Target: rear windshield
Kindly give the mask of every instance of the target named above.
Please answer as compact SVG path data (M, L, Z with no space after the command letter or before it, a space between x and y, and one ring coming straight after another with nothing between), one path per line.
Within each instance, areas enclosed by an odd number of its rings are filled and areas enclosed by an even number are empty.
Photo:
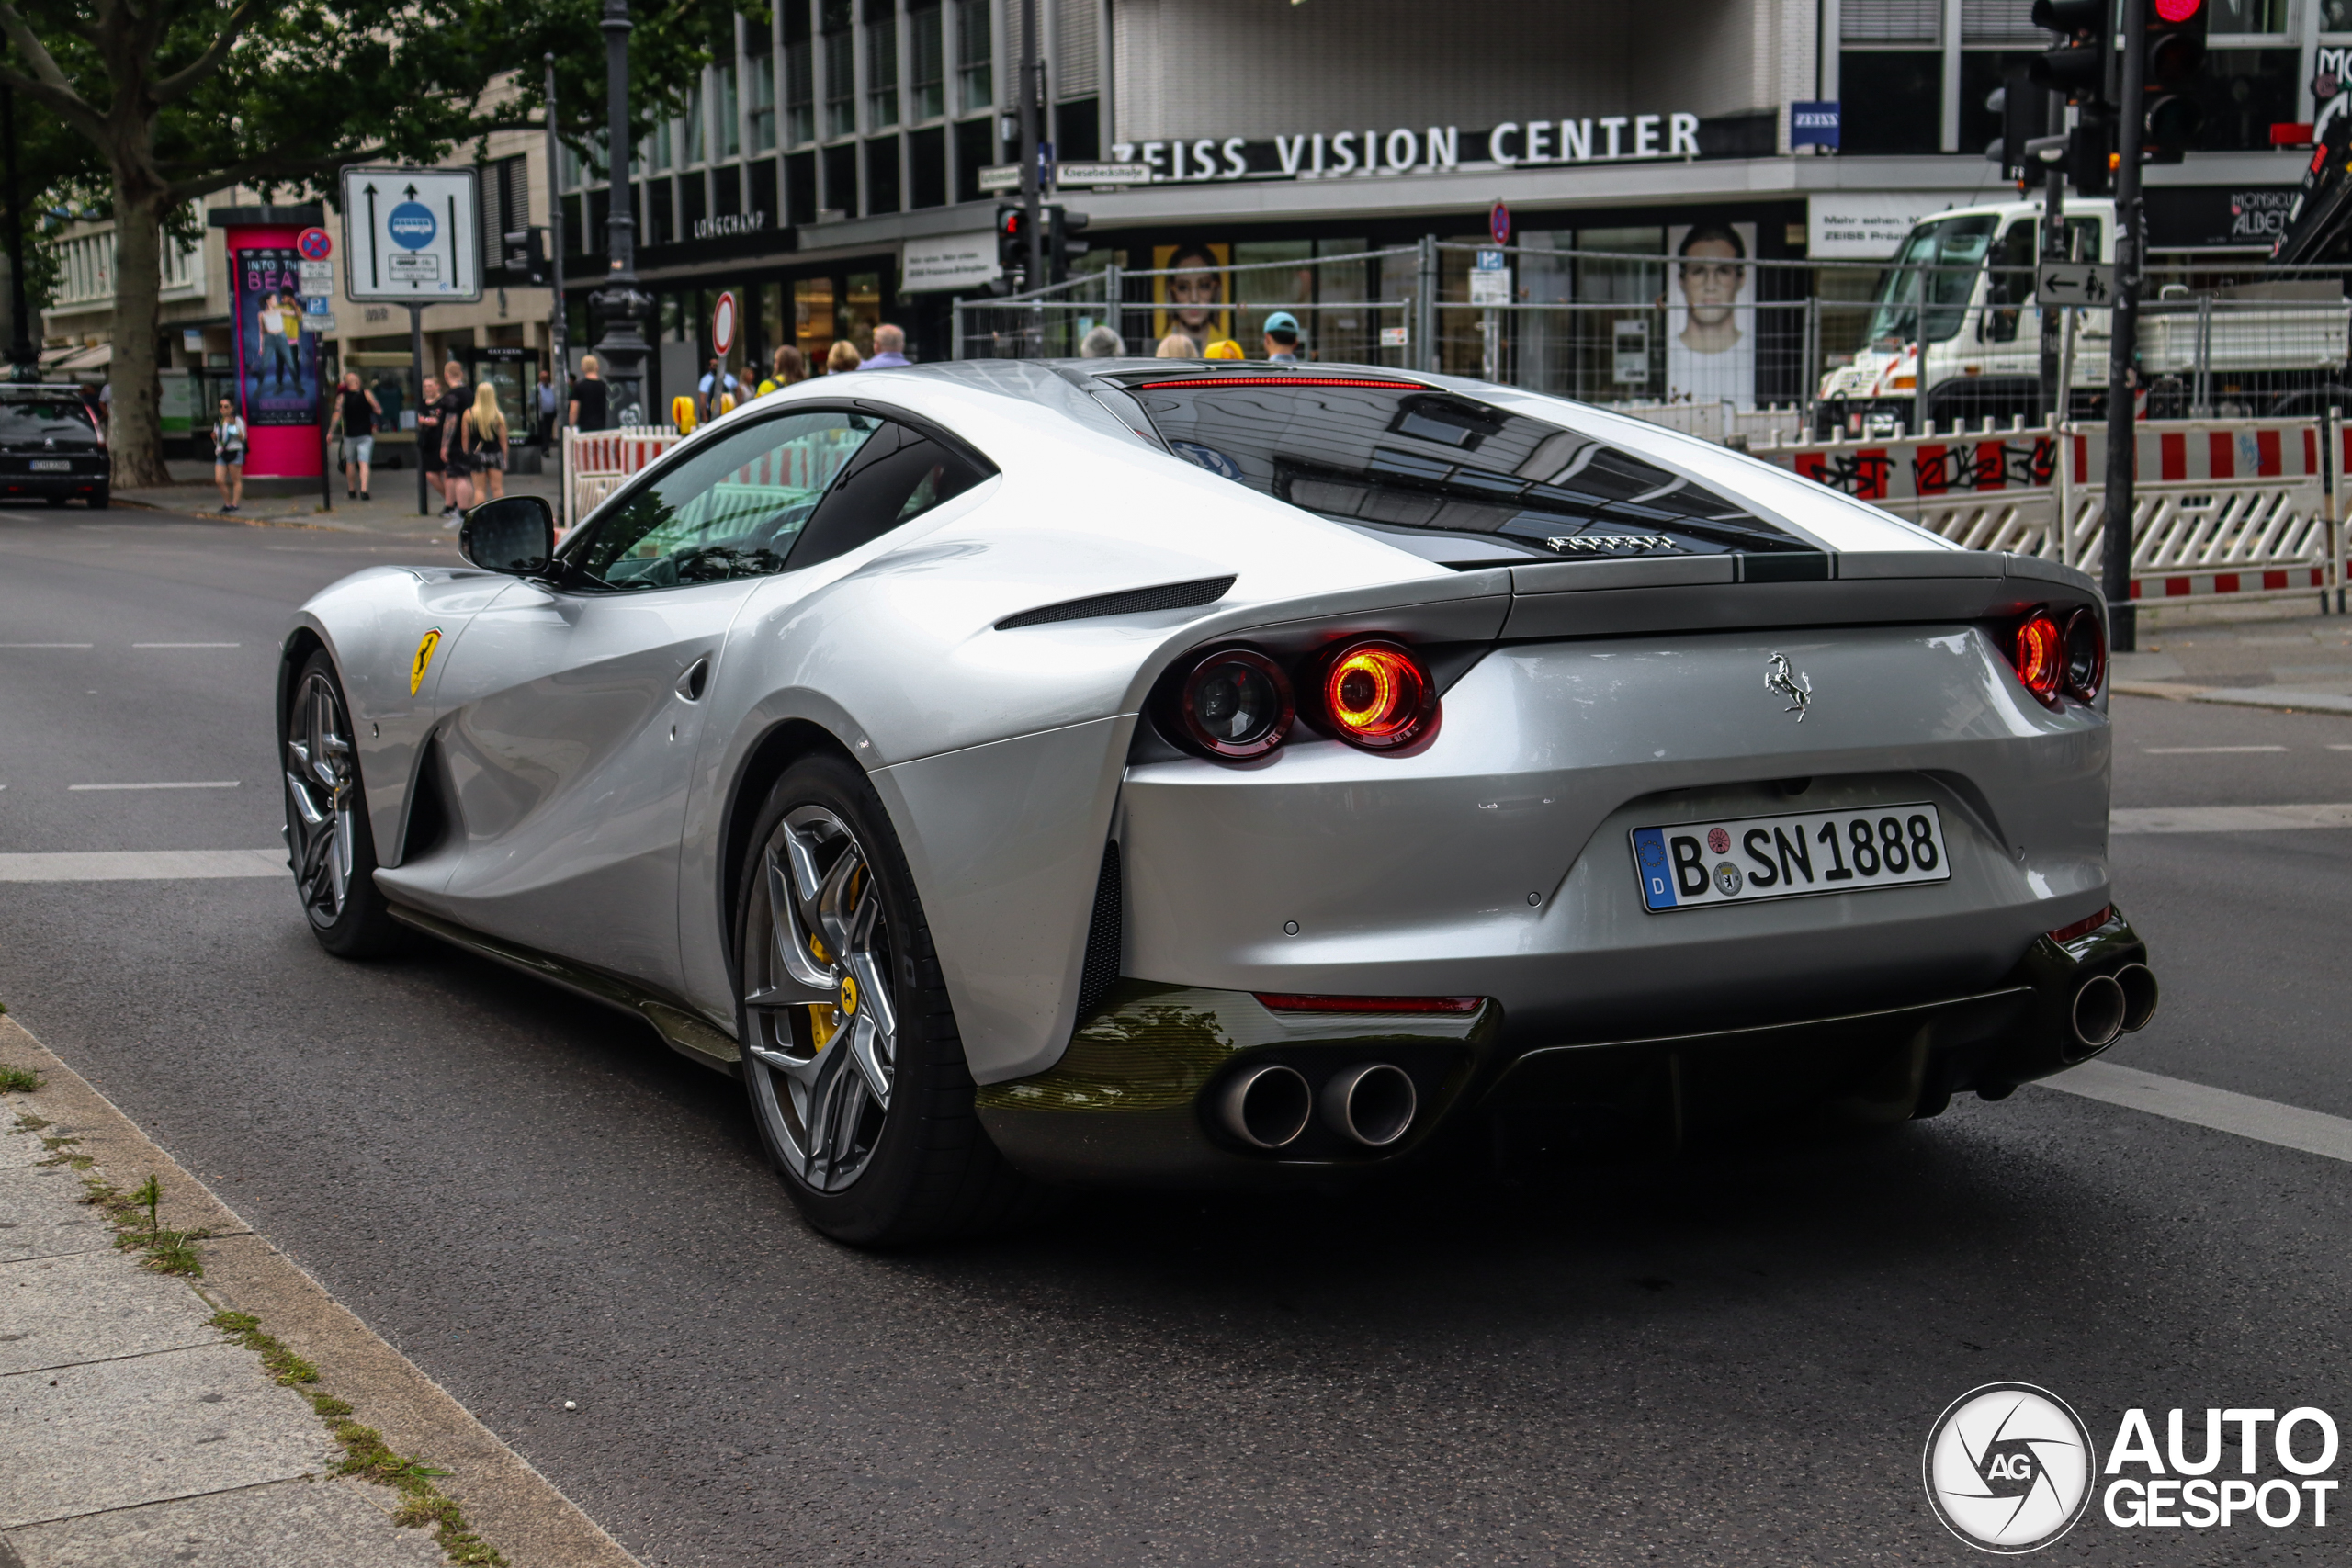
M62 399L0 398L0 439L45 438L65 434L91 436L95 429L84 406L78 400Z
M1472 536L1542 559L1815 549L1706 487L1579 433L1411 382L1345 378L1156 379L1148 376L1124 380L1170 449L1204 468L1313 513L1376 528Z

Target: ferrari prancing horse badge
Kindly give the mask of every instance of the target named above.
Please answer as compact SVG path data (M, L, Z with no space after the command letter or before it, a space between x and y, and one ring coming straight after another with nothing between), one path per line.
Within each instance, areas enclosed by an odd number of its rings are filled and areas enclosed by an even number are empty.
M420 641L413 660L410 687L412 698L416 695L442 634L440 628L435 627L426 631Z

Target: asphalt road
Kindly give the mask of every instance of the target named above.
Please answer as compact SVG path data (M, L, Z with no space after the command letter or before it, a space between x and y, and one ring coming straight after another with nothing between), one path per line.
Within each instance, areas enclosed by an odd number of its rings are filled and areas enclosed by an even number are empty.
M2352 1290L2352 1166L2037 1088L1867 1140L1777 1134L1706 1144L1675 1165L1588 1168L1537 1184L1459 1181L1333 1201L1097 1197L1018 1240L878 1258L838 1249L804 1228L763 1164L737 1090L624 1020L447 950L354 965L315 949L288 883L176 881L0 886L0 1001L650 1564L1325 1564L1958 1562L1978 1560L1938 1526L1921 1495L1919 1449L1937 1413L1977 1383L2023 1379L2059 1392L2108 1443L2123 1408L2320 1406L2352 1418L2343 1304ZM0 511L0 851L234 849L276 843L279 808L267 707L274 641L292 604L349 569L447 546L78 512ZM2352 1118L2338 998L2352 830L2120 837L2119 897L2153 943L2166 1009L2112 1060ZM2119 699L2119 806L2352 801L2352 720ZM2046 1560L2164 1564L2330 1556L2330 1529L2120 1530L2092 1514ZM228 783L235 788L88 791L76 783Z

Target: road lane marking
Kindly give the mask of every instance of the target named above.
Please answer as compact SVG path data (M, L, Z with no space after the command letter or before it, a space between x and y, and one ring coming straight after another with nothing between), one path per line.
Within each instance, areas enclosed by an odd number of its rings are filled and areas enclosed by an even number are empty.
M184 782L126 783L95 783L73 784L67 787L74 792L233 788L240 787L241 781L187 781Z
M168 879L283 877L290 874L284 849L244 850L0 853L0 882L81 882Z
M2093 1060L2041 1082L2041 1086L2295 1150L2352 1163L2352 1120L2151 1073L2129 1066Z
M94 646L89 643L51 642L24 642L20 643L0 643L0 649L89 649Z
M2145 754L2157 755L2232 754L2285 752L2290 749L2282 745L2245 745L2240 746L2157 747L2143 748Z
M2133 834L2250 831L2352 827L2352 804L2315 804L2307 805L2119 808L2110 812L2110 834Z
M243 645L237 642L136 642L130 646L137 649L238 649Z
M2339 751L2352 751L2352 743L2328 743L2325 749Z

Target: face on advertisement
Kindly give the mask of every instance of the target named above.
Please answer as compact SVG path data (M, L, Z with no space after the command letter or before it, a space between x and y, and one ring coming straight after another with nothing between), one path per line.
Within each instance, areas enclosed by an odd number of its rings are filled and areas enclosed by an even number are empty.
M1188 246L1170 258L1170 265L1177 270L1168 284L1170 304L1177 329L1203 344L1209 339L1215 309L1223 303L1221 275L1208 269L1216 264L1204 249Z
M1692 228L1682 245L1678 276L1687 310L1687 324L1679 336L1694 354L1729 353L1741 337L1736 317L1738 297L1745 282L1744 250L1736 232L1719 225L1702 225Z

